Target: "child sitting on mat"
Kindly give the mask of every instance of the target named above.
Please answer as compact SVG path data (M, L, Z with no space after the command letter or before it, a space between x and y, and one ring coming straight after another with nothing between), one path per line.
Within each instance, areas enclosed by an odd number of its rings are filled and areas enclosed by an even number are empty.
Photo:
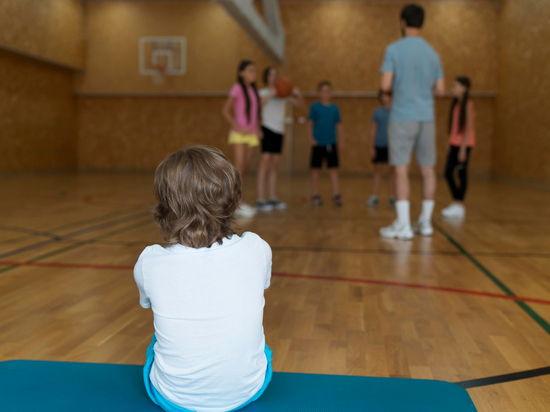
M158 166L155 176L155 193L158 203L154 210L155 220L166 242L166 246L155 245L147 247L141 254L134 268L134 277L139 289L141 307L153 309L155 332L148 350L144 373L146 389L152 401L166 411L224 412L237 410L260 398L272 377L271 357L272 353L265 343L263 327L264 290L270 286L272 253L268 244L255 234L247 231L240 237L234 231L234 214L241 199L241 182L239 173L218 149L202 146L193 146L172 154Z

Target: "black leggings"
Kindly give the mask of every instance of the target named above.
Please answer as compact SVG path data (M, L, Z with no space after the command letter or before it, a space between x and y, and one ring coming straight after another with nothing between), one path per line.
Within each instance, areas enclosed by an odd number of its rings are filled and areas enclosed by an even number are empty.
M454 200L463 201L465 196L468 181L467 176L467 167L470 156L471 148L467 147L467 153L465 162L461 164L458 160L458 156L460 148L455 146L451 146L449 151L445 173L446 178L452 195ZM460 187L458 187L455 180L454 173L455 167L458 171L458 174Z

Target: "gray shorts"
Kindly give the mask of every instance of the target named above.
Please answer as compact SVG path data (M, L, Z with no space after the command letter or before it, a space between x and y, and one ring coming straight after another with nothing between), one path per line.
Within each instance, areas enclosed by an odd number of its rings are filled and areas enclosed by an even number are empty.
M410 164L411 158L411 154L414 148L416 161L419 166L435 166L436 162L435 125L433 121L408 121L406 122L390 122L388 130L389 161L391 166Z

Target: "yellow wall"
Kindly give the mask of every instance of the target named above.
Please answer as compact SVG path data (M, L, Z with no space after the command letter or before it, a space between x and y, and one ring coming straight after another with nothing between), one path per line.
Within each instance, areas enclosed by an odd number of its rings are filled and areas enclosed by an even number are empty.
M1 0L0 5L0 48L10 48L57 63L80 68L84 66L84 47L83 36L84 8L81 0Z
M87 70L76 80L79 95L79 165L84 169L137 169L152 168L170 151L192 142L204 141L227 149L225 141L228 129L220 114L223 98L145 97L130 99L123 94L228 90L234 81L237 63L244 57L256 60L260 69L269 64L262 53L220 6L214 3L140 2L88 2L87 6ZM303 90L314 90L318 80L329 78L339 91L371 91L377 89L379 68L386 45L400 38L398 17L402 4L339 2L281 3L282 18L287 34L287 62L281 69ZM427 21L424 35L440 53L448 80L459 74L471 75L475 91L490 91L495 89L497 60L496 33L498 12L492 3L452 2L426 2ZM138 74L138 38L147 35L181 35L188 38L188 73L181 77L167 76L164 85L154 85L150 78ZM378 102L372 98L340 98L337 102L341 107L348 134L348 148L343 155L343 172L362 173L371 171L371 165L367 158L367 133L371 112ZM479 144L472 167L473 174L488 174L491 166L491 146L494 110L492 98L477 99ZM300 145L304 137L303 126L295 125L294 170L300 172L308 166L306 161L308 150ZM448 99L438 104L438 135L440 158L445 150ZM119 148L119 152L100 151L100 142ZM91 97L103 93L120 93L121 97ZM151 141L157 142L153 149L146 144ZM132 123L138 118L139 128Z
M0 170L41 170L48 169L63 170L77 168L76 157L76 106L73 94L72 72L69 70L6 51L0 50L0 113Z
M497 99L497 117L494 150L494 174L503 177L525 179L541 182L550 183L550 47L550 2L546 0L504 0L499 23L500 66L499 75L499 90Z

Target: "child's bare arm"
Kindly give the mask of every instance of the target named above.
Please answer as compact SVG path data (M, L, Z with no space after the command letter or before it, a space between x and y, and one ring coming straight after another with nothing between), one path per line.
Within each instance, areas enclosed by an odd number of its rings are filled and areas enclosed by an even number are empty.
M337 131L338 145L341 150L344 148L344 128L342 123L340 122L341 123L337 123L336 128Z
M223 106L222 110L222 114L224 117L233 128L237 131L243 133L244 131L237 123L232 113L232 110L234 102L234 98L232 97L228 97Z
M317 143L313 136L313 122L312 120L308 120L307 125L307 132L311 146L317 146Z

